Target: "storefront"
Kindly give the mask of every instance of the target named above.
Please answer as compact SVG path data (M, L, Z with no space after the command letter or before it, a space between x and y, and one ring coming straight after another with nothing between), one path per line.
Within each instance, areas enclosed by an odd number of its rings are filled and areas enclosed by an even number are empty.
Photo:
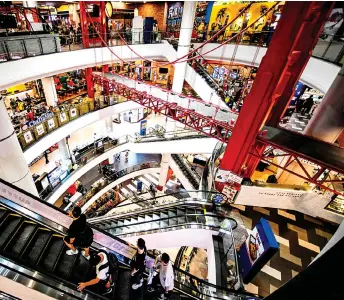
M269 12L266 16L260 17L262 15L273 6L277 2L256 2L247 10L245 14L236 19L225 31L223 34L219 35L217 41L221 41L236 34L239 31L249 26L258 19L254 26L250 27L242 36L242 41L250 41L255 38L253 33L263 31L269 31L275 28L277 24L276 23L280 16L280 10L282 6L280 5L277 10ZM213 5L208 28L208 39L216 32L229 23L244 10L247 5L245 1L239 2L232 1L228 2L215 2Z

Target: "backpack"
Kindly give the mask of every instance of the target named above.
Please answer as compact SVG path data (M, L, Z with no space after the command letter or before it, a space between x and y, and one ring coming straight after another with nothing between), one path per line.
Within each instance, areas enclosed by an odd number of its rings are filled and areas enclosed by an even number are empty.
M108 262L99 267L99 271L100 271L108 267L109 267L109 270L107 274L107 278L106 281L108 281L111 274L111 280L114 285L114 289L115 288L115 284L117 280L118 275L118 271L119 265L117 257L113 254L109 253L104 250L100 250L97 254L101 253L105 255L106 255Z
M80 248L85 247L83 248L87 248L92 245L93 239L93 231L90 227L86 225L85 229L84 230L80 235L79 239L80 239L79 245L78 245Z

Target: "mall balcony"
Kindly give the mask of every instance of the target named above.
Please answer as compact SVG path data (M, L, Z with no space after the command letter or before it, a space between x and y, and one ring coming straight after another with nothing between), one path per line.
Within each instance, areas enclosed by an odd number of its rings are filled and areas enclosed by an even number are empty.
M161 299L160 290L154 287L159 275L150 283L156 258L163 253L169 254L174 285L169 299L341 299L340 277L332 266L342 267L339 255L343 250L344 178L342 66L343 62L343 5L339 2L144 2L55 2L0 2L0 291L0 299ZM92 282L99 272L85 257L86 253L68 254L64 238L69 236L73 212L80 209L93 233L91 256L103 250L116 261L117 268L111 267L110 292L105 295L101 285L90 285L80 292L80 282ZM139 238L144 239L147 249L142 284L135 288L132 274Z

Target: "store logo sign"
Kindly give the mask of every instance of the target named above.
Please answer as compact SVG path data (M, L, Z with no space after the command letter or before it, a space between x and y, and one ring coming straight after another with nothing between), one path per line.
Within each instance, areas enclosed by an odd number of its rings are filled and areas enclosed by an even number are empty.
M28 123L28 127L32 127L38 125L44 121L54 116L54 113L50 112L43 114L35 120L31 121Z

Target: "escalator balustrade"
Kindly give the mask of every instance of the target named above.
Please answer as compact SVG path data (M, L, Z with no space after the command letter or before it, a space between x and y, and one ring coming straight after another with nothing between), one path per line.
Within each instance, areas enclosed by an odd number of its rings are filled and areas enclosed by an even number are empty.
M50 228L26 217L4 206L0 206L0 255L12 261L21 266L27 267L50 277L64 283L70 287L71 283L74 289L80 282L88 281L95 278L95 269L89 267L88 261L80 254L71 256L66 254L67 247L65 245L63 240L64 236ZM128 297L120 297L115 299L129 299L129 293L130 288L127 283L117 279L116 289L116 293L121 294L126 290ZM119 277L127 277L129 270L120 267L119 272ZM96 293L98 292L96 286L89 286L86 290Z

